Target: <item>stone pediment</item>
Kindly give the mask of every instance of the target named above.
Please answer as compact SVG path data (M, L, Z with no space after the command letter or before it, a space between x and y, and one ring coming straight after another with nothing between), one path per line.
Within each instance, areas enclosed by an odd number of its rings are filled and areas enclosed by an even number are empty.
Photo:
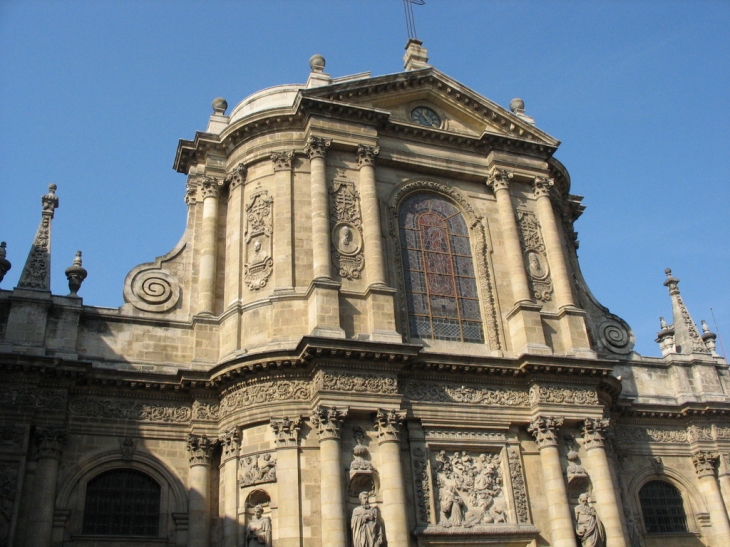
M551 148L557 148L559 141L536 127L528 121L477 93L433 68L427 68L419 70L404 72L383 76L343 81L301 91L302 100L323 100L331 103L389 112L388 123L408 127L468 136L477 139L497 137L521 140ZM414 109L426 108L425 117L413 113ZM428 121L432 122L430 126L424 126Z

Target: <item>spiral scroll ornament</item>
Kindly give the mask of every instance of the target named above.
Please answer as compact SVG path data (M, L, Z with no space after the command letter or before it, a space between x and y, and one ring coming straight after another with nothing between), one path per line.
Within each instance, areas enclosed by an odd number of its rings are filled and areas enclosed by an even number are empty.
M608 319L600 324L598 328L598 334L601 344L608 350L614 353L624 355L629 354L632 350L634 346L634 337L628 328L616 320Z
M136 308L143 311L158 313L165 312L175 307L180 298L180 290L178 280L168 272L160 269L154 270L145 270L136 274L129 285L125 287L125 298Z

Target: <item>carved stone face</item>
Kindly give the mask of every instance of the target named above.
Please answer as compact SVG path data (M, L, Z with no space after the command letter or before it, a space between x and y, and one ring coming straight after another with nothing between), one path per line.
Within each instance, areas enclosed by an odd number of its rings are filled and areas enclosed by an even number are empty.
M361 492L359 495L359 499L363 507L368 508L369 506L369 496L368 492Z
M254 509L254 513L256 518L258 519L262 517L263 511L262 507L259 505L257 505Z

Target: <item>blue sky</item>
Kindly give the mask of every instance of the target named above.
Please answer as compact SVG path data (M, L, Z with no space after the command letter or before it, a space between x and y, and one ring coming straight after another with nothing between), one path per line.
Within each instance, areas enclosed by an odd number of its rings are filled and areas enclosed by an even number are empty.
M309 56L320 52L327 60L326 71L335 77L370 70L375 75L400 72L407 35L401 0L164 1L60 1L1 0L0 5L0 182L0 239L6 241L13 266L0 287L7 290L16 285L40 218L40 198L50 182L57 183L61 205L53 222L53 293L68 293L63 270L71 264L76 250L81 248L89 275L80 292L86 305L121 306L123 281L130 268L170 251L183 233L185 176L171 170L178 140L205 129L213 97L224 96L231 107L262 87L307 80ZM429 0L414 8L418 33L435 67L504 107L519 95L539 127L563 142L555 156L569 168L573 193L585 196L586 213L577 221L582 271L597 299L632 326L640 354L657 355L658 316L672 314L662 271L671 266L694 320L710 319L710 306L730 350L729 241L728 197L730 172L730 1L569 1Z

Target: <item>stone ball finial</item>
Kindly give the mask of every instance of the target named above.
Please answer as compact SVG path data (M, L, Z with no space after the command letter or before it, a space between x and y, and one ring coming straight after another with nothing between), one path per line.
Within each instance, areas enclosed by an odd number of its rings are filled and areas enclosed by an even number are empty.
M672 272L673 271L669 268L666 268L665 270L665 274L669 277L671 276Z
M223 98L219 97L212 100L212 107L215 114L224 115L228 107L228 102Z
M55 192L57 189L57 185L53 183L51 183L50 185L49 183L48 189L50 194L55 194Z
M11 268L11 263L6 258L7 253L6 250L6 242L2 241L4 242L0 242L0 282L2 282L4 276Z
M525 109L525 105L524 101L520 98L515 98L510 101L509 107L511 111L516 114L524 113Z
M73 265L66 269L65 272L68 282L70 292L69 296L78 296L77 293L86 277L87 277L87 270L82 267L82 253L79 249L73 261Z
M310 58L309 62L310 68L312 72L323 72L324 68L325 68L326 64L325 58L319 54L315 54Z

